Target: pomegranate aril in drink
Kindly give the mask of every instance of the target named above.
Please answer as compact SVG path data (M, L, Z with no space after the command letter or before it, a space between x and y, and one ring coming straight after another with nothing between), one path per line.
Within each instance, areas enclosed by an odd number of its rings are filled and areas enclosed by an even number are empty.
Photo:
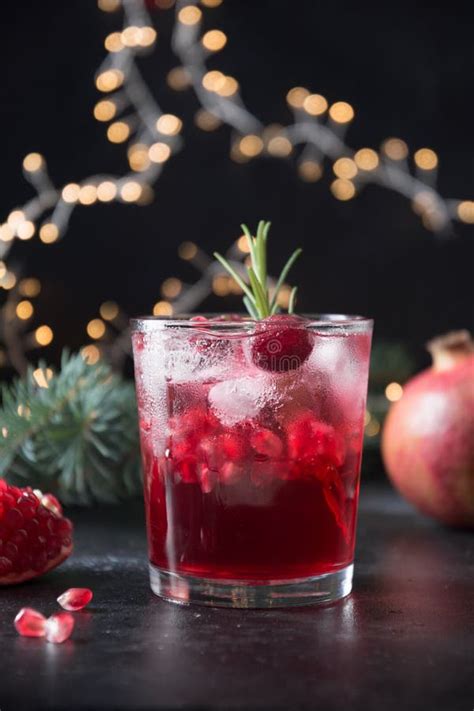
M62 643L68 639L71 635L75 624L73 616L68 612L57 612L47 619L45 626L45 636L47 641L58 644Z
M89 604L93 597L93 594L91 590L86 588L70 588L57 598L57 602L66 610L71 611L77 611L82 609Z
M31 608L22 608L15 617L14 624L17 631L21 636L30 637L45 637L45 632L46 618L39 612Z

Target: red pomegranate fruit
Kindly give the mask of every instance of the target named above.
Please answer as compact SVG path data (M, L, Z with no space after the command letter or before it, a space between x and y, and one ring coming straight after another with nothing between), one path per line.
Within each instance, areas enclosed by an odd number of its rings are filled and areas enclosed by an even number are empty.
M382 452L387 472L392 482L402 495L422 512L447 524L462 527L474 527L474 343L467 331L458 331L432 340L427 346L433 358L433 365L409 381L400 400L392 405L385 423L382 438Z
M68 557L72 550L72 522L64 517L60 503L52 494L43 494L38 490L33 491L30 487L21 488L10 485L0 478L0 586L20 583L38 576L56 567Z

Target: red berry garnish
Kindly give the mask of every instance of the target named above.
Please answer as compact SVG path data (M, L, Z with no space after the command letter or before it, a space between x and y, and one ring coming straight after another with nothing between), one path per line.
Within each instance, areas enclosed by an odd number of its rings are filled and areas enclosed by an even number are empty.
M257 325L256 334L253 341L251 350L253 362L261 369L274 372L286 372L297 369L306 361L312 350L311 334L305 327L305 320L296 316L284 315L275 315L260 321Z
M68 612L58 612L50 616L47 620L45 626L45 636L47 641L58 644L62 643L68 639L71 635L74 627L75 622L73 616Z
M57 598L57 602L66 610L71 611L77 611L82 609L89 604L93 597L93 594L91 590L86 588L70 588Z
M8 485L4 480L0 480L0 586L18 583L38 576L54 568L66 559L72 551L72 525L69 519L63 517L61 505L52 494L43 494L39 491L33 491L30 487L20 488Z
M46 618L39 612L31 608L22 608L15 617L14 624L17 631L21 636L30 637L45 637L45 632Z

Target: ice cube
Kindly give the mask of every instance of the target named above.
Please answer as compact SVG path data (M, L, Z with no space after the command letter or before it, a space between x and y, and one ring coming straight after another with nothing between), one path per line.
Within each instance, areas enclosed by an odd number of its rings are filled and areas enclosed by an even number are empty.
M273 402L276 396L274 379L265 374L258 373L252 376L243 377L224 380L212 386L209 392L209 404L215 414L225 426L232 426L244 420L255 418L264 406Z

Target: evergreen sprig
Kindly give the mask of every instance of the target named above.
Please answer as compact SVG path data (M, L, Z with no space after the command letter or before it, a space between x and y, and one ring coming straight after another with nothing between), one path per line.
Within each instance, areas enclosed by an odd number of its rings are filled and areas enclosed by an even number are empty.
M0 474L13 484L26 485L54 492L64 503L86 505L96 502L113 503L137 494L141 488L136 401L133 385L114 375L109 367L101 363L90 365L79 354L70 356L66 351L62 357L60 370L48 380L44 376L38 381L48 387L39 387L31 368L25 377L2 388L2 405L0 411ZM42 374L47 372L45 363L39 363Z
M234 279L240 287L244 293L243 300L246 308L252 318L261 319L273 315L279 311L278 296L288 274L295 261L300 255L303 250L299 249L294 251L283 268L271 296L268 284L267 261L267 240L271 223L262 220L258 224L255 238L246 225L240 225L247 239L251 264L247 268L247 284L226 259L220 254L215 251L214 256ZM297 287L292 288L289 301L288 313L293 314L296 300Z

